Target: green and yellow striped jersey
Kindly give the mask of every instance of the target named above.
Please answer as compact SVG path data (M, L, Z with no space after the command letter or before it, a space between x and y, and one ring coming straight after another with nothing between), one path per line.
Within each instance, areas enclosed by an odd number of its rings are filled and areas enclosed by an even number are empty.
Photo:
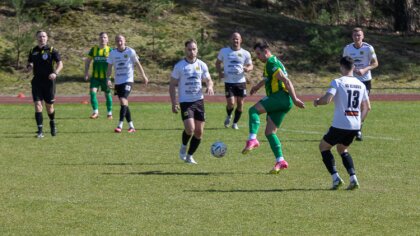
M286 92L288 92L284 85L282 81L278 80L276 77L280 70L287 76L287 72L283 64L273 55L267 61L264 68L264 72L263 76L266 78L265 83L265 87L267 96L274 93L281 91Z
M92 78L99 79L106 79L106 74L108 67L107 59L112 48L108 46L101 48L99 46L95 46L90 49L90 50L88 54L88 57L93 60L93 63Z

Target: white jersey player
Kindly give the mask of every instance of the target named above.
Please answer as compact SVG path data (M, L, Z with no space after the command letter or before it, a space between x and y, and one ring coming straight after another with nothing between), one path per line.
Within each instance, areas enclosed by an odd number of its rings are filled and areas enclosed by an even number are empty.
M205 113L202 89L202 82L206 83L207 87L206 91L208 95L213 95L213 84L206 64L197 58L198 49L196 40L190 39L185 44L185 51L186 57L178 62L175 66L171 76L169 91L172 104L172 112L177 114L180 109L184 127L182 135L182 142L179 154L180 159L190 164L197 164L193 157L193 155L197 149L201 141L204 130L205 118ZM176 98L176 88L178 85L178 91L179 105ZM188 151L187 148L189 143Z
M225 84L226 110L227 115L224 124L226 128L230 126L232 115L234 109L235 103L237 104L233 121L232 126L233 129L238 129L238 122L241 116L246 95L246 80L245 73L251 71L253 67L251 56L249 52L241 47L242 38L239 33L236 32L231 35L231 43L230 47L222 48L219 53L215 65L219 75L219 80L223 79Z
M144 80L146 86L148 82L148 79L138 59L136 52L131 48L125 45L125 37L121 35L115 36L116 48L112 51L107 59L108 64L107 75L107 82L109 87L113 86L112 85L110 78L113 68L115 68L114 79L115 77L115 93L119 98L121 107L119 121L117 128L114 129L114 132L121 133L124 119L125 117L129 125L128 133L136 132L131 117L131 112L128 106L128 98L131 91L134 80L134 68L136 65Z
M314 106L329 104L334 99L335 106L334 117L332 125L321 141L319 146L323 161L333 180L332 189L337 190L344 182L340 177L337 171L333 154L331 152L331 148L336 145L337 151L341 155L343 163L350 177L350 183L347 189L352 190L359 187L359 183L355 174L355 170L353 160L348 151L348 148L357 134L361 125L370 110L370 103L366 87L357 78L353 77L354 63L352 58L348 57L343 57L340 61L340 66L342 77L332 81L330 87L324 96L314 100Z

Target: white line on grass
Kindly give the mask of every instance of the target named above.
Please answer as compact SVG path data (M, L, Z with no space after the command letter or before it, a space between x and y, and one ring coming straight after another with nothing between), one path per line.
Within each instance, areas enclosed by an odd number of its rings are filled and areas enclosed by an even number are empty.
M297 130L293 130L281 128L280 130L283 131L297 133L307 134L311 134L324 135L325 133L326 132L311 131ZM401 139L399 138L380 136L382 137L374 136L372 136L364 135L365 138L372 139L384 140L397 141L401 141Z

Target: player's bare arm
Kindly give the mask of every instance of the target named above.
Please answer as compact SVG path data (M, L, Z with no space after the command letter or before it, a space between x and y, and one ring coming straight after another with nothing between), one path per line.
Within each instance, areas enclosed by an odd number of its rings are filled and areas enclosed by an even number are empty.
M379 64L377 58L372 58L372 59L369 66L367 66L367 67L356 70L355 68L354 72L358 75L361 76L365 74L370 70L372 70L379 66Z
M207 86L206 91L207 95L214 95L213 84L213 82L211 78L210 77L203 80L206 84L206 88Z
M243 69L245 73L246 72L249 72L253 70L253 64L248 64L244 65Z
M292 83L284 74L281 70L278 70L278 72L276 75L277 79L283 82L287 89L289 94L291 97L293 102L296 106L300 108L304 108L305 106L304 102L299 99L296 94L294 87Z
M112 88L112 83L110 79L112 74L112 69L113 65L108 63L107 71L106 74L107 84L109 88Z
M139 71L143 78L145 85L147 86L149 80L146 75L142 66L140 62L137 60L136 63L137 67L139 70Z
M179 109L180 109L176 99L176 88L178 85L179 81L177 79L171 78L169 89L170 99L171 97L172 108L172 112L174 113L178 113Z
M92 59L88 57L87 59L86 57L85 64L85 74L84 76L86 81L90 80L89 79L89 70Z
M259 82L251 88L250 93L252 95L256 93L259 89L265 85L265 80L262 80Z
M218 71L219 80L222 80L224 77L224 73L221 63L222 65L222 61L218 59L217 58L215 65L217 73Z
M63 63L64 62L61 61L57 62L57 66L54 72L49 75L49 79L51 80L55 80L62 69L63 67Z
M362 100L361 107L361 119L363 123L365 119L366 118L368 113L371 109L370 101L368 100L364 100L363 102Z
M324 105L328 104L332 101L333 95L329 93L326 93L325 95L321 97L314 100L313 104L316 108L319 105Z

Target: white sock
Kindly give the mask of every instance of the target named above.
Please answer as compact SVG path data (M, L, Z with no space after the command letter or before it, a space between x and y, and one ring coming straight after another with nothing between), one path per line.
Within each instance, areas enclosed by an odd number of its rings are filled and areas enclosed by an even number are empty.
M336 173L331 175L332 177L332 179L333 181L340 177L338 173L339 172Z
M98 114L99 110L98 112L98 109L96 109L92 111L94 112L92 113Z
M123 128L123 121L119 121L118 127L121 128Z
M112 111L111 111L107 113L109 114L107 115L112 115Z
M255 134L250 133L249 136L248 140L256 139L257 137L257 135Z
M357 178L356 175L352 175L351 177L350 175L350 182L357 182Z
M130 123L129 121L129 126L130 128L134 128L134 125L132 121Z
M284 157L280 156L282 157L277 157L276 160L276 162L279 162L284 161Z

